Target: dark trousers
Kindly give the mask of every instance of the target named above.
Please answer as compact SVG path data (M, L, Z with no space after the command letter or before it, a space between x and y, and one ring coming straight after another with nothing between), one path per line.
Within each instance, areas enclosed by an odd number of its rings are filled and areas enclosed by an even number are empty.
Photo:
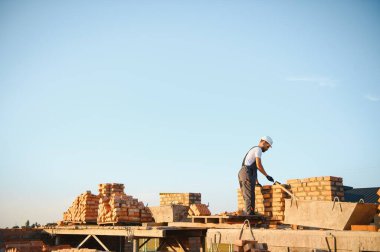
M243 165L238 174L238 178L240 187L244 201L245 205L243 210L248 214L253 213L255 210L255 186L257 178L257 168L249 168Z

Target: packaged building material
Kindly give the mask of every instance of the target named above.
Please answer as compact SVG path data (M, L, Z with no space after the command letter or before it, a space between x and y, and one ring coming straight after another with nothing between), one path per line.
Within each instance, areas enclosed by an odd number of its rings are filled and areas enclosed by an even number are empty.
M148 208L144 206L144 204L131 196L124 193L124 184L109 183L104 184L99 184L99 202L97 222L99 224L106 224L113 223L111 224L124 223L131 223L152 222L152 216Z
M81 224L88 223L96 223L97 219L98 206L99 202L99 198L97 195L91 194L91 191L86 191L88 192L83 193L77 197L67 211L63 215L63 222L68 223L77 223Z

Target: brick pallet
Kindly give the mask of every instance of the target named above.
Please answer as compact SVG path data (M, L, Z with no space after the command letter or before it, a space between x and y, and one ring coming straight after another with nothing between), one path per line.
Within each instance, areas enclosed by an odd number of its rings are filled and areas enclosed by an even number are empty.
M144 204L131 196L124 194L124 184L114 184L107 183L105 184L99 184L99 193L100 197L99 204L97 222L99 224L118 224L131 223L152 222L152 216L148 208L144 206Z
M77 197L67 211L63 215L63 222L68 223L73 223L71 224L77 223L81 224L90 223L96 223L97 219L97 214L99 201L99 197L97 195L91 194L91 191L86 191L88 192L83 193Z

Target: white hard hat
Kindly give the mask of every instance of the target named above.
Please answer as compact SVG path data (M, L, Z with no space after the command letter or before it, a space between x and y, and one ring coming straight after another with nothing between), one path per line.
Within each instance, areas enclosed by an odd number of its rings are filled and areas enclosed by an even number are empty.
M260 140L264 140L265 141L269 144L270 144L271 148L273 144L273 141L271 137L269 136L263 136L263 138L262 136Z

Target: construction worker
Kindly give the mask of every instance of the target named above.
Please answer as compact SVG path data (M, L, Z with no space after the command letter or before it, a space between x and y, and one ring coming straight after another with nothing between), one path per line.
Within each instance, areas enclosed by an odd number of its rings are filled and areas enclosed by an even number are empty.
M250 149L245 156L242 163L242 166L238 174L239 183L245 205L244 210L245 214L250 215L254 215L255 207L255 186L257 182L257 170L259 170L270 182L274 182L274 179L266 173L263 166L261 161L261 157L262 153L266 151L273 146L273 141L270 136L265 136L260 139L258 146L255 146Z

